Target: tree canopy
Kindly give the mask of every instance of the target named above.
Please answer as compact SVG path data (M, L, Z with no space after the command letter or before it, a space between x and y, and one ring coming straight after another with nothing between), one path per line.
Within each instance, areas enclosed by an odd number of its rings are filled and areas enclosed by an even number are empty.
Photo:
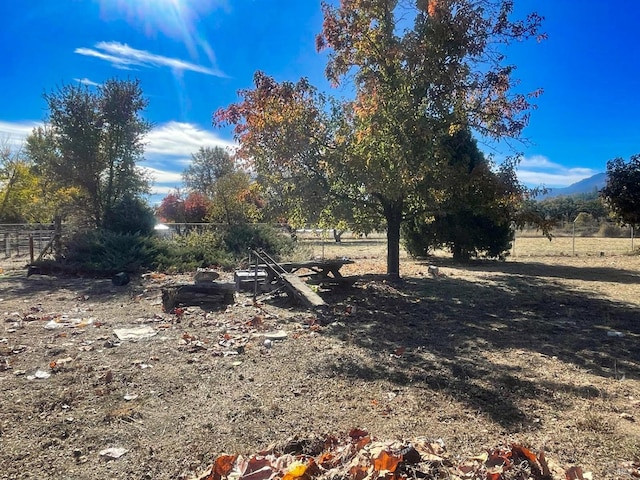
M388 245L387 272L390 276L399 276L400 227L418 190L431 201L436 201L445 185L441 172L448 158L441 150L442 138L468 128L490 138L519 137L528 120L531 101L539 92L527 94L514 92L513 65L506 64L505 47L512 42L538 36L542 18L534 13L523 20L511 20L514 2L507 0L419 0L411 2L380 0L342 0L338 6L323 3L324 24L317 41L318 49L328 51L327 78L336 85L351 81L355 98L339 101L322 95L306 80L279 83L259 71L255 76L255 88L239 91L242 100L214 113L214 125L232 124L240 146L237 155L246 161L253 161L260 175L273 185L280 185L292 202L307 208L330 205L342 205L345 200L383 217L386 224Z
M640 154L631 155L629 162L625 162L622 158L613 159L607 162L607 183L600 193L617 218L623 223L636 227L640 224Z
M81 209L95 226L103 227L106 214L125 199L134 198L148 192L149 182L143 171L135 164L142 159L144 148L143 138L152 125L141 117L141 112L146 108L148 101L143 97L139 81L111 79L95 89L80 85L66 85L44 95L49 112L47 125L35 129L26 141L26 152L40 176L44 178L54 190L74 188L78 190L81 200L75 207Z
M185 170L182 175L184 184L188 190L198 192L211 196L213 192L214 186L217 180L235 170L235 165L228 151L221 147L202 147L195 153L191 155L191 163Z

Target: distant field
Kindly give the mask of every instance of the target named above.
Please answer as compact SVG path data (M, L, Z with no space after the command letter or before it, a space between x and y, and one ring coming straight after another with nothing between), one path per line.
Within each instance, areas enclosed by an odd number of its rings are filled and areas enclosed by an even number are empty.
M529 256L559 256L570 255L582 256L617 255L632 253L632 239L630 238L575 237L575 241L572 237L553 237L551 241L542 236L533 237L517 236L511 251L512 257ZM636 249L640 247L640 240L634 239L633 244L633 248Z
M520 257L539 256L600 256L621 255L632 253L632 238L575 237L575 243L573 237L559 236L553 237L551 241L541 235L517 235L510 253L511 258L516 259ZM316 233L306 232L298 235L300 244L306 246L309 256L330 258L339 257L362 258L373 258L386 255L386 237L384 233L377 233L360 238L349 233L343 234L341 244L335 242L330 231L317 231ZM640 246L640 239L633 239L633 249L637 250ZM437 256L448 255L445 251L437 251ZM407 258L406 252L402 252L401 257Z

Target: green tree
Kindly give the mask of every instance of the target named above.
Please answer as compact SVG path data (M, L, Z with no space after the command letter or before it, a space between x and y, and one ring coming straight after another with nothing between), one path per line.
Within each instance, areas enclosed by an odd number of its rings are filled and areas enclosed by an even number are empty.
M336 85L352 79L355 92L353 101L330 102L305 81L279 84L263 74L256 74L256 89L240 91L242 101L215 113L215 124L233 123L235 136L240 145L238 156L271 167L262 171L285 180L298 197L307 196L347 198L383 215L387 230L387 273L394 277L399 275L400 226L419 186L435 185L431 198L437 198L437 177L446 159L438 149L442 137L470 127L490 138L518 137L527 123L531 96L512 92L514 66L505 64L504 46L537 35L542 18L533 13L524 20L510 20L514 3L509 0L417 0L408 4L385 0L342 0L338 7L323 3L324 21L317 43L319 50L329 50L326 76Z
M607 185L602 189L601 194L607 204L620 222L636 227L640 224L640 153L632 156L627 164L622 158L613 159L607 162Z
M463 130L442 139L441 153L449 159L441 170L441 181L449 184L440 192L440 198L436 200L420 198L411 202L412 213L403 225L403 236L408 252L414 255L424 255L434 248L448 247L456 260L467 260L473 256L484 255L492 258L504 256L510 248L518 210L526 198L526 190L518 182L510 164L506 164L494 173L491 164L479 149L469 130ZM429 186L425 185L422 191L429 191Z
M188 190L202 193L208 196L212 196L215 183L219 179L235 170L235 165L228 151L223 148L217 147L202 147L195 153L191 155L191 163L182 174L184 185Z
M252 182L248 173L237 170L223 176L216 181L213 187L213 193L207 217L208 220L215 223L224 223L229 226L240 224L256 222L260 217L261 200L256 187L255 183Z
M125 199L139 196L148 192L149 182L143 171L135 165L142 157L144 150L143 138L152 126L140 116L148 102L144 98L138 81L111 79L93 91L85 86L67 85L44 95L49 111L48 124L43 128L35 129L27 140L27 151L40 175L56 189L77 188L82 199L86 214L97 227L109 227L105 223L106 214Z

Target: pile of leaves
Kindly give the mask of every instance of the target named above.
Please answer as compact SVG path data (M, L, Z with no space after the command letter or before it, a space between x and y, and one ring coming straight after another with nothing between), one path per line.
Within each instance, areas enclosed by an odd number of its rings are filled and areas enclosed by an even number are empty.
M339 480L404 480L408 479L495 480L586 480L592 478L590 473L583 473L581 467L572 467L567 470L561 469L546 458L543 452L536 454L521 445L495 449L463 461L455 461L448 455L442 440L430 441L424 438L418 438L410 442L392 441L379 441L363 430L354 429L342 438L331 436L302 439L295 437L282 445L273 445L255 455L250 456L234 455L219 455L211 467L193 480Z

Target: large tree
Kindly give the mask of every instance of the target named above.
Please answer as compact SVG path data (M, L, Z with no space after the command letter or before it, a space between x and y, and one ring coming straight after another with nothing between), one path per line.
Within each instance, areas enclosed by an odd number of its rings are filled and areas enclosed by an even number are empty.
M465 129L472 129L489 138L519 137L528 120L531 94L513 93L513 66L506 64L505 48L509 43L538 35L541 17L533 13L523 20L512 20L513 1L507 0L422 0L402 2L390 0L342 0L338 6L323 4L324 24L316 43L319 50L328 50L327 78L337 85L351 80L355 98L341 103L329 102L304 80L279 84L263 74L257 74L255 89L240 91L242 101L215 113L214 122L235 124L235 135L240 144L239 156L270 167L268 175L289 179L287 185L297 184L297 195L347 197L377 209L385 217L388 244L387 273L394 277L399 275L400 227L409 206L409 201L420 185L434 185L428 196L436 200L442 187L440 171L447 159L439 149L443 137Z
M621 222L636 227L640 225L640 154L636 154L631 156L628 163L621 158L613 159L607 162L607 184L601 191L602 196L615 215Z
M144 149L144 137L152 126L140 116L147 105L138 81L111 79L95 89L80 85L65 85L55 91L44 95L49 111L48 124L35 130L27 140L27 152L40 174L56 188L77 188L84 199L85 213L95 226L104 226L105 215L123 200L148 193L149 183L143 171L135 164L142 159Z

